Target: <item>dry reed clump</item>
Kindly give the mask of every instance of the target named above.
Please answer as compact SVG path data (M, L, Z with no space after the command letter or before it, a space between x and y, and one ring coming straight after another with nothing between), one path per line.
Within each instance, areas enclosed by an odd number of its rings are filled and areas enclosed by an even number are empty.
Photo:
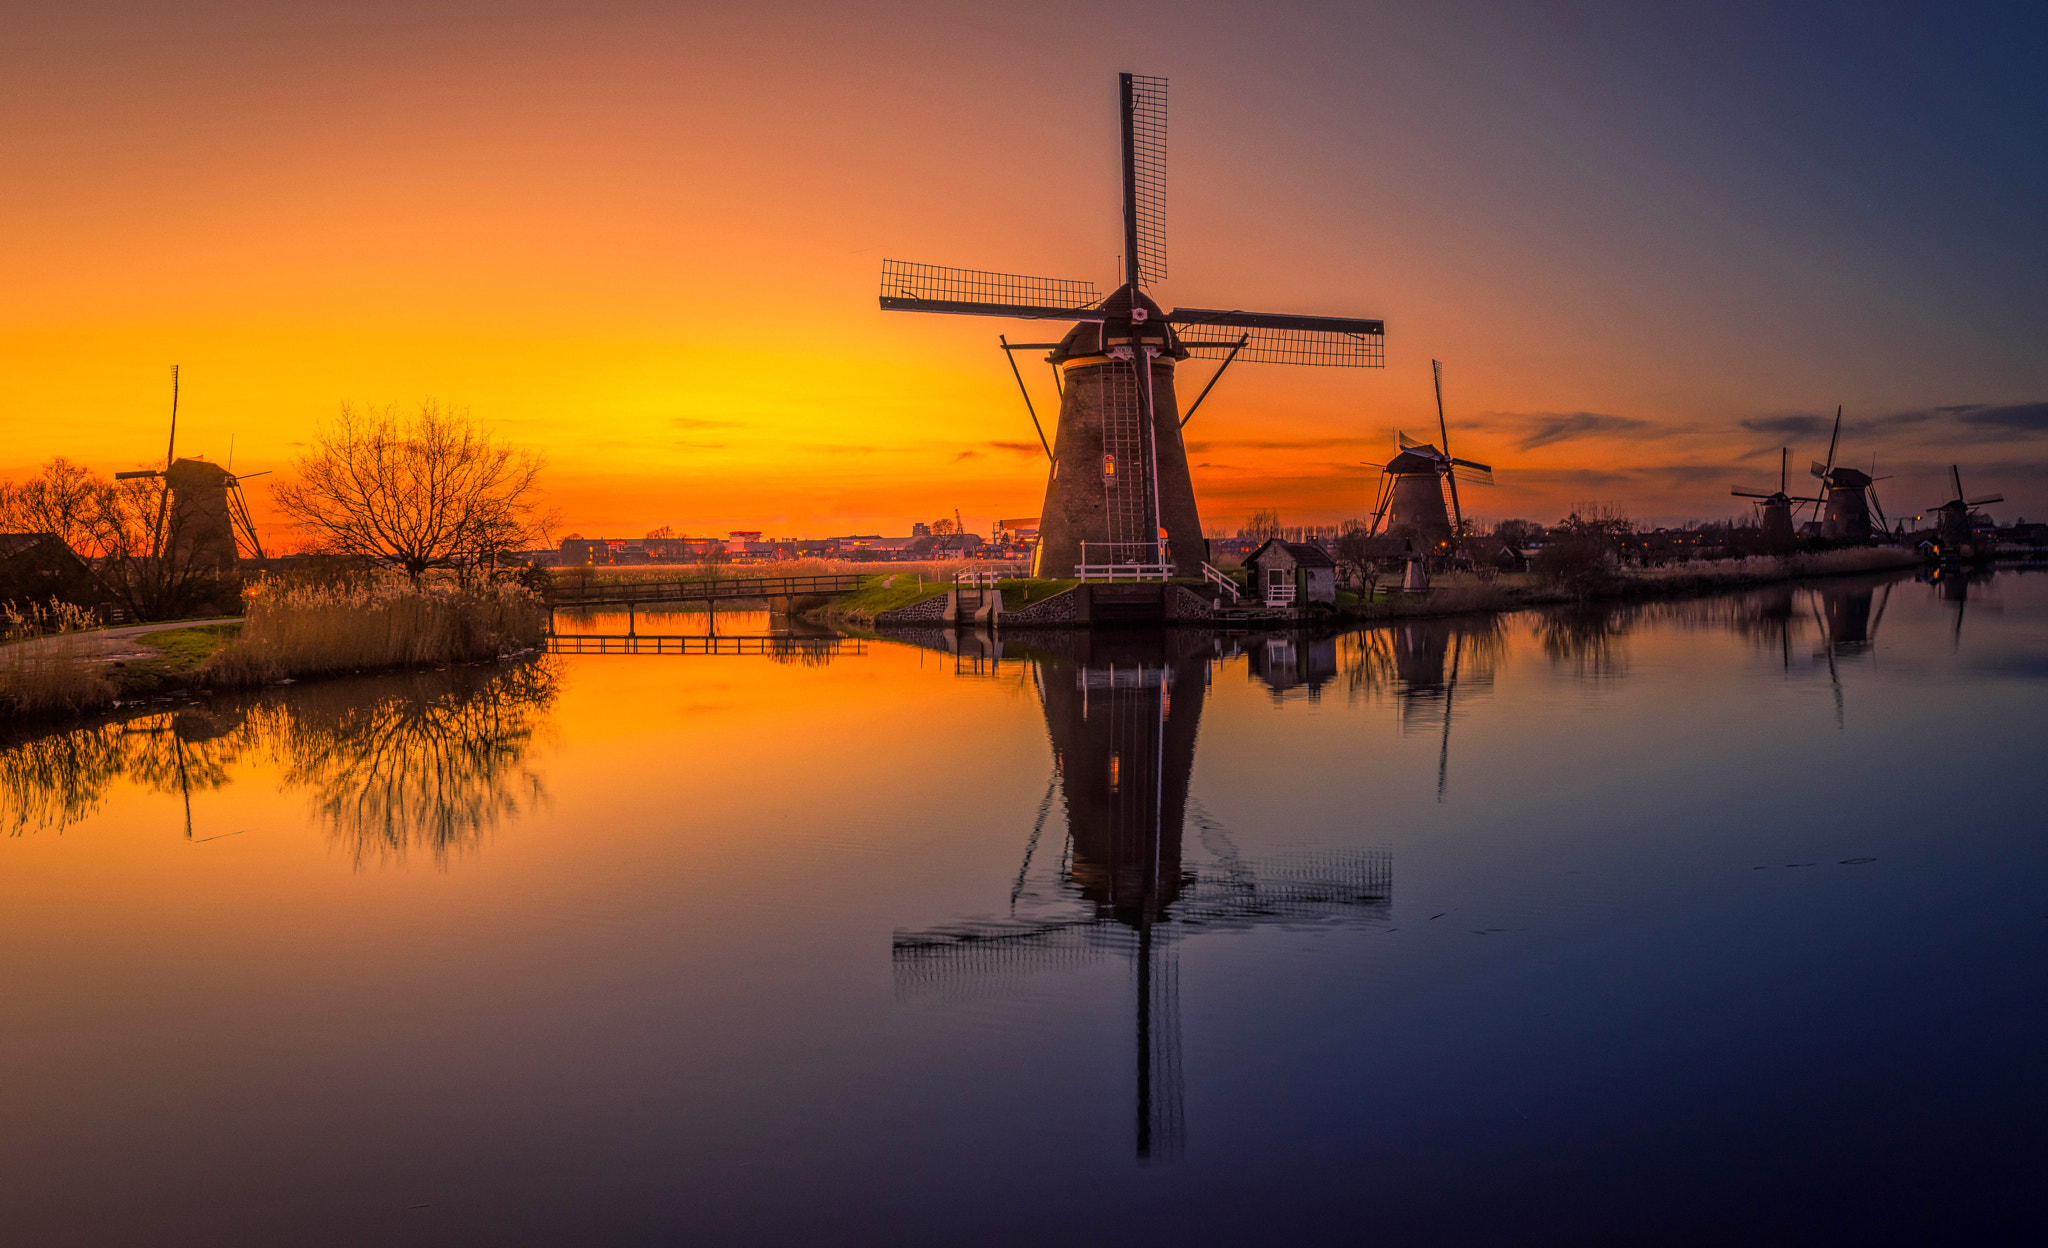
M0 712L14 717L60 712L74 713L103 706L113 702L117 689L91 646L82 645L73 634L100 626L94 611L53 598L46 604L0 604L0 640L15 644L0 645Z
M93 649L71 634L0 646L0 712L13 717L62 712L75 713L109 705L118 691Z
M513 585L453 588L396 584L372 586L275 585L264 581L249 594L246 617L239 636L208 659L198 674L204 682L218 686L238 686L337 672L489 660L541 644L547 632L547 607L531 592Z

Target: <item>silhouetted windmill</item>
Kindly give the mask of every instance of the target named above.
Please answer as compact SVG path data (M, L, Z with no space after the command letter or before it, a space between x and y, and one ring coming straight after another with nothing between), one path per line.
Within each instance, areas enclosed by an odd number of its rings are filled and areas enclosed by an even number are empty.
M1874 483L1878 478L1853 468L1836 466L1835 461L1842 421L1842 408L1838 405L1827 461L1812 461L1809 471L1822 482L1821 504L1822 520L1821 536L1831 541L1854 543L1870 542L1877 532L1884 532L1889 528L1877 498ZM1876 514L1877 524L1873 529L1872 513Z
M1973 509L1979 506L2003 501L2003 495L1993 494L1972 498L1967 498L1960 478L1959 467L1951 464L1951 476L1955 494L1952 499L1930 510L1937 514L1937 538L1942 557L1966 556L1971 544L1972 528L1971 516Z
M1161 309L1145 289L1167 276L1164 216L1167 83L1163 78L1121 74L1119 106L1122 139L1124 283L1106 299L1099 299L1092 283L884 260L880 295L881 309L1079 322L1057 343L1002 344L1006 351L1048 349L1061 395L1059 421L1051 441L1038 429L1052 463L1043 506L1034 574L1064 577L1083 565L1135 565L1139 576L1200 576L1206 550L1183 444L1175 388L1175 362L1197 355L1221 359L1217 375L1234 360L1325 366L1381 367L1385 326L1379 320L1191 308Z
M1391 513L1391 527L1402 525L1416 527L1428 548L1444 545L1454 549L1462 542L1463 524L1458 485L1461 480L1470 485L1494 485L1491 466L1451 456L1442 395L1443 365L1432 359L1442 450L1397 432L1399 453L1383 467L1371 532L1376 533Z
M1820 503L1818 498L1789 496L1789 448L1781 448L1781 479L1779 488L1773 492L1754 491L1736 487L1731 489L1731 495L1761 500L1763 538L1767 546L1773 549L1787 549L1792 545L1794 534L1792 518L1793 503Z
M162 482L150 552L153 561L175 554L185 566L231 570L237 558L237 543L245 545L255 559L264 555L237 475L202 459L176 459L175 450L180 367L172 366L173 390L165 467L114 473L116 480L154 479Z

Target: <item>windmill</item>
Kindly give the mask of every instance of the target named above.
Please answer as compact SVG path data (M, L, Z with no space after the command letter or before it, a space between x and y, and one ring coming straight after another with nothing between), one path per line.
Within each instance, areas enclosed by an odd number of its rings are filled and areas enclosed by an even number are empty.
M238 555L238 545L246 548L255 559L264 556L240 483L244 478L200 458L177 459L175 450L180 368L173 365L170 427L164 467L115 473L116 480L151 479L162 482L150 548L152 561L171 556L182 566L194 570L232 571Z
M1167 276L1164 225L1167 82L1162 78L1119 75L1123 214L1123 281L1106 299L1088 281L1041 278L884 259L879 302L882 309L1077 322L1057 343L1000 343L1005 351L1048 349L1060 395L1059 419L1051 440L1031 413L1051 464L1033 573L1064 578L1072 568L1129 565L1126 576L1200 576L1207 554L1180 430L1194 410L1181 417L1175 390L1175 364L1195 356L1220 359L1217 377L1233 360L1338 367L1382 367L1384 327L1380 320L1191 308L1162 309L1145 290Z
M1809 472L1821 481L1822 537L1830 541L1849 543L1869 543L1877 533L1888 529L1875 489L1876 478L1859 470L1835 464L1843 410L1839 405L1826 462L1812 461ZM1872 512L1876 513L1877 525L1873 529Z
M1969 558L1972 551L1972 510L1978 506L2003 501L2003 495L1993 494L1972 498L1967 497L1961 481L1958 466L1951 465L1951 476L1955 495L1951 500L1929 510L1938 513L1937 536L1938 553L1944 558Z
M1774 550L1786 550L1792 546L1794 537L1792 518L1793 504L1818 503L1823 501L1817 498L1794 497L1789 495L1789 448L1781 448L1781 479L1779 488L1773 492L1763 492L1736 487L1731 489L1731 495L1761 500L1763 538L1767 547Z
M1391 861L1383 850L1340 851L1252 865L1243 860L1224 829L1188 793L1208 673L1206 649L1185 637L1117 635L1104 645L1086 641L1085 657L1043 652L1034 670L1056 763L1004 915L894 933L891 956L899 986L909 989L949 988L1112 957L1127 957L1134 967L1135 1143L1140 1159L1175 1156L1182 1137L1177 944L1187 935L1206 930L1242 931L1261 924L1383 921L1390 907ZM1058 788L1068 820L1065 848L1049 871L1038 847ZM1183 835L1189 821L1195 825L1201 853Z
M1442 395L1443 365L1432 359L1442 450L1397 432L1398 454L1383 467L1371 532L1377 533L1384 521L1389 528L1406 525L1418 530L1427 549L1447 548L1454 550L1462 543L1463 523L1458 487L1460 481L1470 485L1494 485L1491 466L1450 456Z

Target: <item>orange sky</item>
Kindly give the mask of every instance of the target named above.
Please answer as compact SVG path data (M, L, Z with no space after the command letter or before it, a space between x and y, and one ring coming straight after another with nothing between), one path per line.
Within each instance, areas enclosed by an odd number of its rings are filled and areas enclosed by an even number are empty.
M30 17L0 63L0 150L11 172L0 223L10 298L0 308L2 475L62 454L108 472L161 455L170 364L185 368L180 450L280 471L338 404L461 404L550 459L549 496L582 533L902 531L958 506L973 526L1038 510L1044 463L994 336L1046 338L1045 326L879 313L874 292L883 256L1113 283L1118 236L1113 74L1127 68L1172 79L1168 214L1172 270L1162 303L1385 317L1385 371L1236 367L1188 430L1206 523L1231 530L1258 505L1301 523L1359 515L1396 429L1434 437L1428 361L1445 359L1455 450L1496 465L1501 485L1467 502L1479 515L1553 518L1578 500L1614 501L1644 519L1730 515L1729 483L1764 483L1790 434L1797 465L1826 451L1812 417L1848 405L1851 463L1878 455L1894 513L1940 501L1936 472L1960 458L1972 490L2002 489L2019 512L2048 510L2039 241L2002 249L2010 222L1926 216L1914 176L1809 155L1953 143L1940 129L1907 141L1769 108L1778 52L1738 31L1682 66L1652 55L1689 31L1602 30L1519 15L1188 7L1174 23L1103 18L1095 8L554 6L329 5L318 12L227 4L105 7ZM1041 364L1025 373L1044 412L1054 401ZM1711 124L1697 103L1751 91ZM1854 82L1812 106L1854 112Z

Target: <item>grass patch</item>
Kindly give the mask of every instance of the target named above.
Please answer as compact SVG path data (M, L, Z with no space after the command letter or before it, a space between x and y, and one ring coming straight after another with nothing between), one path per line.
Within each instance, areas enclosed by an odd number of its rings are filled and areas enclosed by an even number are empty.
M1005 611L1014 611L1045 600L1074 587L1081 582L1075 580L1017 578L999 582L998 587L1003 595L1003 607Z
M835 599L828 609L828 614L869 622L882 613L903 608L945 592L952 587L950 580L925 577L921 580L915 572L892 572L870 577L854 592Z
M165 676L183 675L197 669L219 649L240 634L243 623L237 621L173 629L140 635L134 639L140 644L162 652L161 659L129 660L125 666L127 670L143 669Z

